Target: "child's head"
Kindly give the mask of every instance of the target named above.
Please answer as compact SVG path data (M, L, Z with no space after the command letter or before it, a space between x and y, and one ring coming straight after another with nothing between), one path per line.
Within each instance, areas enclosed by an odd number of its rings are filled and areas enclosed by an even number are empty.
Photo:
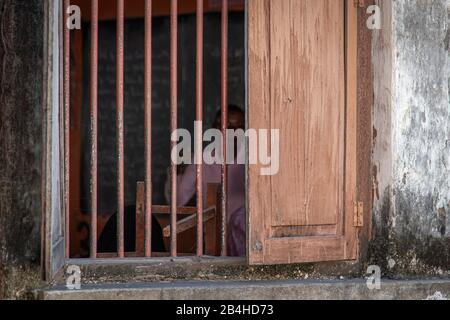
M229 105L228 108L228 122L227 129L236 130L240 129L245 130L245 114L243 110L239 107L235 105ZM213 126L214 129L221 129L221 111L219 110L216 115L215 120Z

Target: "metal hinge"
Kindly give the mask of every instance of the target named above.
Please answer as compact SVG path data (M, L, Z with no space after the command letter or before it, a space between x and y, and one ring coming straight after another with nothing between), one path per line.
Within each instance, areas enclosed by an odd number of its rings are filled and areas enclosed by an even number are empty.
M363 227L364 225L364 203L362 202L358 202L354 204L354 227L359 228Z
M357 8L363 8L365 7L365 3L364 0L354 0L354 7Z

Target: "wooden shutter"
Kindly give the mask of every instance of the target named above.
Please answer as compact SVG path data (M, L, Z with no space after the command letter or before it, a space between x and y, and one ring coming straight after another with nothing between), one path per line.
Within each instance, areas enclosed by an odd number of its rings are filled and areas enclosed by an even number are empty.
M353 1L345 0L250 0L248 7L249 22L248 29L249 104L248 111L250 129L280 129L280 168L278 174L271 176L260 176L261 165L249 166L249 259L251 264L278 264L346 260L354 260L357 256L357 233L354 224L354 216L356 180L356 76L357 16Z

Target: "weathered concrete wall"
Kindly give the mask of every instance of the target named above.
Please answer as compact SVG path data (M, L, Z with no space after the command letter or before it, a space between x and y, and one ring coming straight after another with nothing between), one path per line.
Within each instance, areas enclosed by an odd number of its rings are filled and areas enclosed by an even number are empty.
M375 194L374 215L375 239L372 252L374 260L386 266L390 263L391 271L412 273L435 272L440 273L450 269L450 110L449 87L450 65L448 42L449 26L447 8L450 4L448 0L387 0L378 2L383 12L383 29L375 32L373 47L375 81L375 96L374 125L376 134L373 157Z
M43 1L15 0L0 0L0 198L0 297L17 297L25 293L25 287L34 283L40 278L40 255L41 175L42 115L41 108L43 67L42 62L44 14Z

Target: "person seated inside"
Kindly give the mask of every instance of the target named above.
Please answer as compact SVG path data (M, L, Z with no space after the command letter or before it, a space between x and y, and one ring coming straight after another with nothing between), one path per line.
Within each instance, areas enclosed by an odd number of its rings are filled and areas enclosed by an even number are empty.
M227 255L233 257L244 257L246 254L246 216L245 193L245 164L237 164L237 160L232 164L228 165L228 196L227 219L228 223L227 228ZM177 206L182 207L188 205L196 195L196 175L197 173L195 164L178 166L177 189ZM208 184L221 184L221 164L207 164L203 163L203 202L206 206L206 192ZM245 114L242 109L234 105L228 106L228 124L227 128L231 130L245 130ZM213 126L214 129L221 130L221 112L219 111L216 116ZM165 190L165 194L168 202L170 202L170 175L168 175ZM245 152L245 146L235 144L235 158L237 158L240 152Z

